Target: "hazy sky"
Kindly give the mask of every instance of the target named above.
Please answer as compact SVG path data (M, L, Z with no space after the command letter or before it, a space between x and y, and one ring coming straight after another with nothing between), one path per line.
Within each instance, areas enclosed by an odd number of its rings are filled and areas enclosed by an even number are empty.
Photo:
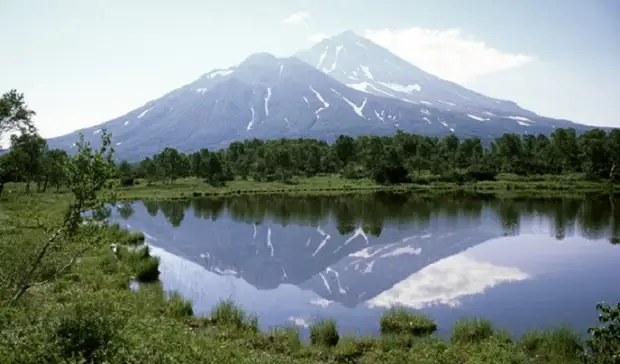
M225 68L239 63L251 53L265 51L280 56L289 56L324 36L350 29L380 43L407 60L438 76L455 81L490 96L512 100L542 115L563 118L594 125L620 126L620 0L264 0L259 2L248 0L0 0L0 94L14 87L25 94L31 108L38 112L35 121L44 137L56 136L117 117L186 83L215 68Z

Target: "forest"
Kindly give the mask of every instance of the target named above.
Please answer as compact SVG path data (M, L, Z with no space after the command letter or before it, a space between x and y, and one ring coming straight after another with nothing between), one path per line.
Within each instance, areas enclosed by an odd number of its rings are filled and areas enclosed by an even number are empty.
M197 177L216 187L236 178L257 181L293 182L294 177L308 177L324 174L337 174L347 179L368 178L382 184L446 182L462 183L495 179L499 173L509 173L523 176L581 174L584 179L615 182L620 172L620 130L615 129L608 132L595 128L579 136L574 129L556 129L551 136L506 134L485 146L479 138L460 139L453 135L440 138L410 134L400 131L394 136L363 136L355 138L342 135L332 144L313 139L249 140L231 143L228 148L215 151L204 149L191 153L184 153L172 148L166 148L159 153L135 163L124 161L117 162L117 176L125 186L132 185L138 177L153 182L174 183L178 178ZM0 184L18 181L25 182L28 191L34 183L39 191L45 191L48 187L61 188L64 178L62 166L70 159L66 151L48 148L45 140L35 132L11 137L11 150L0 158Z

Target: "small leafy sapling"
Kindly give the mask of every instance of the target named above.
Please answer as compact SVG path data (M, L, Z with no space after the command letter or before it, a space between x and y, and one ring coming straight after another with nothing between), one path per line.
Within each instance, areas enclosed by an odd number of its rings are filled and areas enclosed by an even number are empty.
M89 249L96 245L100 240L100 236L88 230L97 225L90 223L97 220L102 224L100 217L105 216L106 202L114 199L112 187L112 181L115 171L114 163L112 159L114 151L111 147L111 135L103 130L101 138L101 145L96 151L89 143L84 141L83 134L76 144L77 154L71 157L66 167L66 183L73 196L72 200L59 226L49 232L46 238L16 286L14 294L7 304L14 305L32 286L46 283L56 278L66 271ZM44 279L39 272L43 263L51 252L57 253L66 249L65 260L55 266L51 275L48 268ZM43 224L39 224L40 228L46 229Z

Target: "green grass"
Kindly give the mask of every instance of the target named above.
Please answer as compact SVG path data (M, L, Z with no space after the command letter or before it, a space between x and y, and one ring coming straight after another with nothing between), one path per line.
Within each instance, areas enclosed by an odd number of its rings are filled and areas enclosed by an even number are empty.
M609 194L611 190L609 183L585 180L582 174L521 176L509 174L500 174L495 181L485 181L459 184L451 182L443 182L431 175L416 179L417 183L390 185L380 185L369 179L348 180L336 175L323 175L306 178L298 177L292 183L270 182L259 182L239 179L227 182L224 186L214 187L197 178L183 178L171 183L156 182L151 184L144 180L137 180L139 184L124 187L116 185L117 198L122 201L139 199L150 200L184 199L197 197L224 196L243 194L292 194L315 195L337 195L378 191L411 191L421 194L442 194L459 192L494 195L504 197L537 196L584 196L584 194ZM7 184L4 192L9 194L23 191L23 184ZM61 189L61 193L67 192Z
M132 187L117 187L119 199L127 200L136 199L153 199L160 200L164 199L243 194L298 194L323 195L380 191L411 191L434 194L459 191L506 196L552 196L591 193L609 193L610 185L604 182L597 182L587 181L580 175L568 175L564 176L546 175L525 177L506 174L498 175L497 181L488 181L460 184L445 182L414 183L394 185L380 185L369 179L350 180L344 179L336 175L318 176L307 178L298 178L294 184L286 184L278 182L257 182L242 180L231 181L221 187L213 187L196 178L181 179L172 184L154 183L150 185L144 182Z
M423 336L431 334L437 330L437 325L433 320L425 315L419 314L414 314L403 308L391 308L384 313L380 320L381 334L400 335L406 334L416 336Z
M310 327L310 340L311 344L317 346L332 347L337 345L339 341L340 337L338 331L336 321L331 319L321 319L314 323Z
M116 226L87 230L97 236L96 242L76 264L62 275L32 287L16 306L7 308L5 302L12 292L11 288L40 245L61 220L68 201L68 195L45 194L26 196L14 193L0 197L0 348L0 364L28 363L149 363L229 363L233 364L302 363L357 363L361 364L450 363L476 364L481 363L580 363L579 353L582 343L578 335L566 329L530 332L515 342L484 320L461 321L454 326L451 341L432 335L418 336L422 332L428 333L435 325L432 319L397 310L388 310L379 324L383 335L372 337L341 336L334 320L319 321L310 328L310 343L303 342L295 328L278 328L260 332L258 319L231 301L223 301L206 317L194 317L191 303L177 294L166 294L159 282L144 283L136 290L129 290L129 283L138 276L154 278L159 264L140 244L143 240L138 233L129 233ZM54 250L37 273L43 279L50 268L65 263L67 257L61 250ZM71 251L78 242L63 242L63 248ZM112 243L123 247L115 254L111 248Z

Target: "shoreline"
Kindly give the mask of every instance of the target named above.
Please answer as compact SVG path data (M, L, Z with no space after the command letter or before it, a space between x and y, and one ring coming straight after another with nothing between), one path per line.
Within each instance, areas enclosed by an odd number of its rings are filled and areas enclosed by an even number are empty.
M468 183L462 184L437 182L428 184L417 184L379 185L367 180L348 180L332 176L326 176L301 179L293 184L287 184L276 182L259 182L234 180L221 187L213 187L197 179L191 178L183 179L170 184L157 183L149 184L141 180L136 186L115 188L117 199L122 201L133 200L151 200L184 199L200 197L223 197L239 195L267 194L276 195L339 195L381 192L404 193L413 193L425 195L436 195L465 194L485 196L493 196L501 198L536 197L566 197L585 198L591 195L608 195L615 196L620 195L620 189L603 182L594 182L578 180L574 181L518 181L504 180Z

